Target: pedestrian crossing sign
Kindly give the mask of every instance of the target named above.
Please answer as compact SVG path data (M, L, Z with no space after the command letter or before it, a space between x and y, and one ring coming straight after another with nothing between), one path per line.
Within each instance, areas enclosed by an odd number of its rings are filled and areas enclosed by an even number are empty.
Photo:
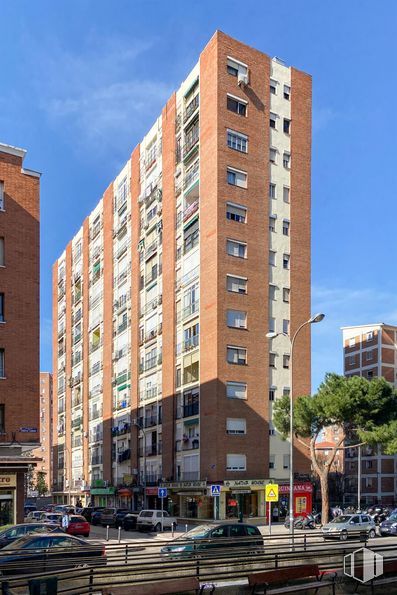
M219 485L211 485L211 496L214 497L219 497L220 495L221 490L221 486Z
M279 488L278 484L267 484L265 487L265 496L266 502L277 502L279 499Z

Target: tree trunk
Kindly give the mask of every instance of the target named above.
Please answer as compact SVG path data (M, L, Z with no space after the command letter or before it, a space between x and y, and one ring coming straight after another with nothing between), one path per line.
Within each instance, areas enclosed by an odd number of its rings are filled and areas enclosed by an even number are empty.
M323 525L329 522L329 485L328 481L329 477L329 470L326 468L319 473L320 484L321 488L322 510L321 521Z

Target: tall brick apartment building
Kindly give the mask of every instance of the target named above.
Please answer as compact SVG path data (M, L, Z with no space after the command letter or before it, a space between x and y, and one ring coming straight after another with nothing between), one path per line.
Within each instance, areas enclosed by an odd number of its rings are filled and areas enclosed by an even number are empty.
M45 482L50 490L52 483L52 436L53 422L52 418L53 412L53 406L52 402L53 396L53 389L52 374L47 372L40 372L40 447L32 452L33 455L41 459L36 468L36 472L43 472L45 475Z
M27 459L22 455L39 444L39 216L40 174L24 168L22 164L27 151L0 143L0 524L23 520L24 489L24 477L27 470Z
M288 444L281 441L272 424L272 405L277 398L291 390L289 340L283 335L269 342L265 335L270 329L292 334L310 315L310 237L311 77L219 32L215 33L181 87L172 95L152 127L55 264L53 271L54 371L54 490L60 502L82 496L99 504L142 502L155 507L158 483L169 488L167 507L177 515L212 518L214 501L207 493L207 485L221 483L220 516L236 514L238 501L245 514L264 514L264 488L270 477L284 482L289 476ZM306 328L297 342L293 389L298 394L310 392L310 331ZM295 470L305 474L310 468L306 456L297 450Z
M358 375L370 379L376 377L383 377L397 388L397 327L381 323L370 325L343 327L344 371L346 376ZM372 504L378 502L384 504L395 504L397 500L397 455L389 456L384 454L380 446L376 447L367 447L361 448L361 504ZM347 503L355 503L357 499L358 475L358 448L345 450L345 472L346 476L345 495Z

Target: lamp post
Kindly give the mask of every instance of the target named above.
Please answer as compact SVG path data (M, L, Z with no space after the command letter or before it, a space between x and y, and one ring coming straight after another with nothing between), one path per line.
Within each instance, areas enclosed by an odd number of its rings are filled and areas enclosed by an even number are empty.
M144 427L144 424L140 424L137 419L133 419L133 425L135 425L138 429L142 431L143 435L143 474L142 478L143 492L143 507L146 508L146 431ZM138 455L139 457L139 452ZM139 466L139 461L138 464Z
M291 543L293 546L294 538L294 489L293 450L293 362L294 348L297 336L304 327L308 325L320 322L324 319L325 315L321 313L317 313L299 326L292 337L286 333L269 332L266 334L266 338L273 339L280 335L287 337L290 343L290 412L290 434L289 479L290 487L289 510L289 528L291 539Z

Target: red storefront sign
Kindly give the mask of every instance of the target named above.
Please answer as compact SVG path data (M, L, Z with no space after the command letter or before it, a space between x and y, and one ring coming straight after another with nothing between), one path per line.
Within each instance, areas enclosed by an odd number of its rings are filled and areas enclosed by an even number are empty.
M157 496L158 494L158 488L156 487L149 487L145 488L145 494L148 496Z
M294 494L298 492L308 493L312 493L313 491L313 485L309 482L305 482L303 483L294 483ZM279 487L279 493L283 494L291 492L290 491L290 487L289 483L287 484L280 484Z

